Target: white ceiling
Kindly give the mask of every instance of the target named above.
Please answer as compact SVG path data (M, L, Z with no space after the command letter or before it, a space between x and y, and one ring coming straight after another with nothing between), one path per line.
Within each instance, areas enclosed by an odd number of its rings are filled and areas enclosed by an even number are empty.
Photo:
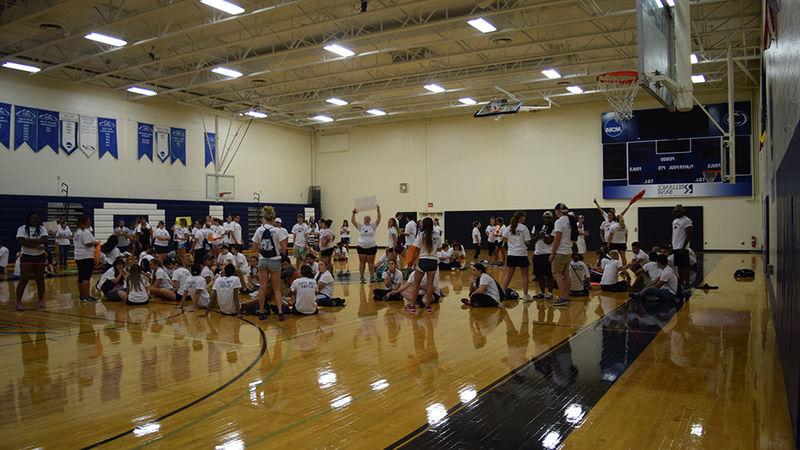
M0 0L0 54L3 60L30 62L44 69L34 77L49 76L120 91L132 86L147 86L180 103L235 112L257 109L269 113L267 120L297 126L316 126L308 117L323 113L336 118L335 124L365 124L388 120L470 113L477 107L463 107L457 100L465 95L485 102L501 94L498 87L524 99L526 105L546 104L549 98L558 105L597 100L597 94L567 95L566 85L578 85L591 92L597 73L636 68L636 23L635 0L507 0L487 1L433 0L370 0L367 12L360 13L360 0L308 0L236 1L247 11L234 17L194 0ZM753 0L700 0L692 3L692 46L705 60L693 67L695 73L704 73L710 82L694 86L700 94L725 91L725 57L729 41L737 61L737 87L756 87L760 63L761 3ZM92 30L127 40L126 47L114 48L82 38ZM500 30L484 35L465 22L476 17L484 17ZM345 59L322 49L334 41L358 53ZM209 71L221 65L245 73L241 78L231 80ZM549 81L540 70L555 67L564 78ZM432 81L448 90L435 95L421 88ZM370 107L383 110L390 114L377 119L364 113ZM348 106L334 106L324 101L331 96L350 101ZM131 94L132 101L148 101Z

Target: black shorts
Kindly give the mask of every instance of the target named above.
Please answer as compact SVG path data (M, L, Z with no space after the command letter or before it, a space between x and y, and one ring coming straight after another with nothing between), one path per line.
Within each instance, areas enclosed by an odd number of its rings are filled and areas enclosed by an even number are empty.
M350 242L350 238L348 237L343 237L342 236L341 241L346 247Z
M506 243L501 241L502 242L496 242L496 244L495 244L497 249L503 249L507 247Z
M357 252L360 256L361 255L373 256L377 254L377 246L376 246L369 248L365 248L358 246L357 248Z
M420 271L425 272L436 272L438 268L438 260L431 259L425 258L420 258L418 261L418 267Z
M551 264L549 260L549 254L542 254L538 255L534 255L533 259L534 265L534 273L537 279L544 278L552 278L552 273Z
M119 246L118 244L117 249L122 253L124 253L129 251L130 247L130 245L124 246Z
M47 257L44 253L40 255L28 255L24 254L20 255L20 264L30 265L34 265L45 266L47 262Z
M688 250L683 249L679 249L673 251L674 259L674 263L677 268L687 268L691 266L690 258Z
M612 250L616 250L620 252L624 252L628 249L626 243L610 243L609 245L609 249Z
M531 264L528 258L524 256L512 256L510 255L506 257L506 265L509 267L527 267Z
M494 253L496 249L496 242L487 242L486 247L490 255Z
M78 282L90 281L92 273L94 269L95 259L91 258L86 259L76 260L76 263L78 271Z
M331 248L323 250L320 252L321 256L325 257L329 257L332 256L333 253L335 248L333 247L331 247Z
M164 246L156 245L154 247L157 255L158 254L165 254L169 253L169 248L168 246Z

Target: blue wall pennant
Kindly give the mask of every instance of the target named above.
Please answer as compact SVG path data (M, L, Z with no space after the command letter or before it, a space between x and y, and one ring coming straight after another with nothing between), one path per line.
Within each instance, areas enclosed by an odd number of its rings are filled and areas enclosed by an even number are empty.
M215 133L206 132L204 137L205 155L205 167L212 163L215 163L216 155L216 138Z
M37 148L34 148L37 152L46 147L48 147L56 153L58 153L59 141L59 113L54 111L39 109L38 114Z
M99 148L99 158L102 158L105 153L108 153L116 159L118 159L117 130L117 124L115 119L109 118L98 118Z
M37 135L38 113L38 109L15 105L14 114L14 150L18 149L23 144L27 144L32 150L37 151Z
M171 161L174 165L175 161L179 161L186 165L186 130L181 128L170 128L170 147Z
M6 147L6 149L10 148L10 141L11 119L11 105L6 103L0 103L0 146Z
M147 156L152 162L153 158L153 124L138 123L137 130L137 159Z

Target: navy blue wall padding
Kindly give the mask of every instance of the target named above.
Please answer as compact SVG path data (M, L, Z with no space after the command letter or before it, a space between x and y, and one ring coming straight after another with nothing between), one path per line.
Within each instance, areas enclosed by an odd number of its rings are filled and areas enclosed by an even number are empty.
M84 213L93 218L95 208L103 208L104 203L147 203L154 204L165 211L167 224L174 223L176 217L183 216L189 216L193 218L203 218L208 215L209 205L223 205L225 215L232 214L241 214L241 223L243 231L243 240L249 244L248 208L267 205L271 205L275 208L277 215L289 223L294 223L292 219L298 214L304 213L304 209L311 206L306 204L297 204L238 202L224 202L176 200L133 199L84 197L69 197L68 202L83 204ZM65 198L57 196L40 196L0 195L0 238L13 256L19 249L16 239L16 232L19 226L24 225L26 216L30 212L38 213L43 222L47 219L47 202L63 202ZM108 236L96 236L105 240Z
M472 244L471 234L473 221L477 220L481 221L482 243L484 249L486 242L485 229L489 222L490 217L502 217L506 226L515 210L487 210L485 211L453 211L445 212L444 233L447 240L456 240L467 249L471 248ZM600 248L599 227L602 221L599 211L595 208L570 209L577 215L585 215L585 230L590 233L586 240L588 250L595 250ZM526 221L525 225L530 229L532 225L539 225L546 209L526 210ZM485 252L482 257L486 257Z

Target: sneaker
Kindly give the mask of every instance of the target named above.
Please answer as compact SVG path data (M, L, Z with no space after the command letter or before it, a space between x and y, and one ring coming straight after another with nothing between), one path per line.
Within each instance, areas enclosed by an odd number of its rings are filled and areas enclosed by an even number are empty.
M259 320L266 320L267 316L267 314L265 310L259 310L258 312L258 316Z
M470 300L466 298L462 298L461 301L464 305L469 306L471 306Z
M569 299L567 298L559 298L555 300L554 300L552 304L557 307L562 306L567 306L571 303Z
M432 312L433 310L431 305L428 305L425 307L425 311L428 312Z
M92 296L88 296L87 299L88 301L97 302L98 300L98 299Z
M361 276L360 281L361 284L366 284L366 278L363 276Z
M341 298L333 298L334 306L344 306L345 304L345 299Z
M545 297L545 295L541 292L534 295L533 298L538 299L544 299Z
M377 277L376 276L372 276L370 279L370 283L375 283L379 281Z
M553 296L552 292L547 292L549 293L544 294L544 298L548 300L552 300L553 298Z
M416 306L413 304L409 304L404 307L404 311L414 313L416 312Z
M278 320L280 321L284 321L285 319L285 317L283 313L279 313L278 316Z
M525 302L529 302L534 300L533 299L530 295L526 294L525 294L523 298L524 303Z
M82 303L87 303L89 301L87 297L81 296L79 298Z

